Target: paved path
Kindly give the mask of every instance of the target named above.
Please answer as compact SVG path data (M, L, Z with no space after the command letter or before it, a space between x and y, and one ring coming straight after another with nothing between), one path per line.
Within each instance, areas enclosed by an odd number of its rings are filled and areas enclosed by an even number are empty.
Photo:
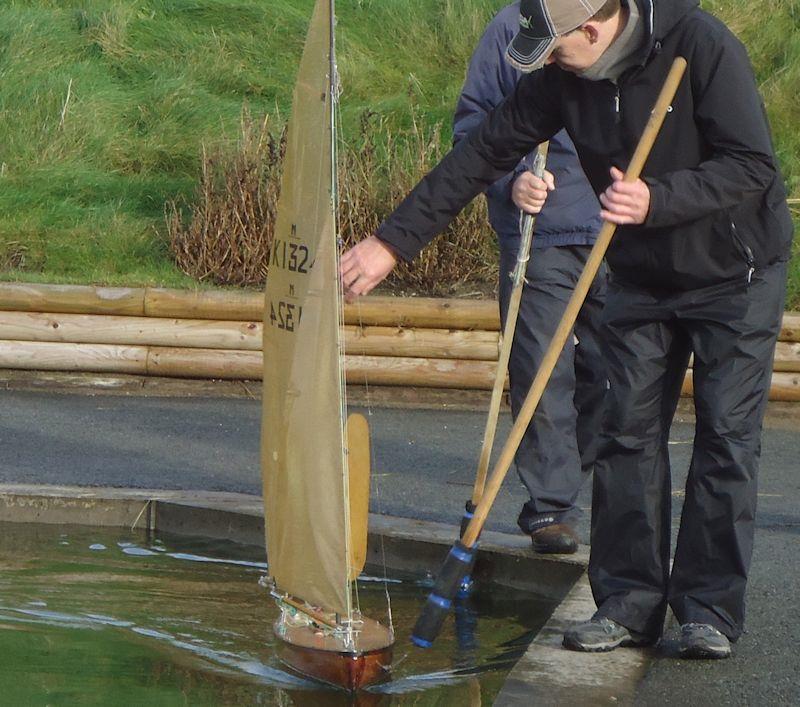
M171 398L40 392L10 389L0 390L0 482L213 490L259 494L258 446L260 402L245 398ZM800 485L800 415L769 424L764 435L756 551L748 599L748 633L736 647L734 659L718 663L679 661L670 656L671 642L659 653L638 691L637 704L800 704ZM373 511L457 523L470 490L484 423L483 412L375 408L369 411L374 441ZM679 421L673 428L670 447L675 471L673 512L677 526L683 482L691 451L692 425ZM490 528L513 532L515 516L525 496L515 477L510 474L490 517ZM502 416L498 439L503 441L511 424L508 415ZM578 503L588 510L590 489L586 486ZM580 528L585 542L588 538L588 512Z

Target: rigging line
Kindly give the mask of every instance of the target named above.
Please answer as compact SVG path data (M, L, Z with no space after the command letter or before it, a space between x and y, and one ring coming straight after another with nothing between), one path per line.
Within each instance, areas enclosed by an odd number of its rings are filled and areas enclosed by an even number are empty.
M337 284L340 328L344 326L345 319L344 314L344 290L342 282L338 275L339 271L339 260L344 243L341 236L342 231L341 212L339 208L340 200L338 173L339 158L334 161L337 174L335 179L336 191L336 207L335 212L337 244ZM345 144L340 112L336 110L335 114L333 134L333 141L337 147L335 154L339 154L338 146ZM334 99L334 105L338 106L341 92L339 80L338 70L335 70L332 88ZM345 377L341 384L343 409L343 419L347 420L348 400L346 378L346 370ZM359 590L357 580L351 583L354 604L357 610L361 611ZM343 364L341 369L345 369L346 355L344 342L340 338L340 356Z
M344 321L344 290L339 276L340 268L341 228L339 203L340 199L338 174L339 158L339 137L341 133L341 120L338 108L341 91L340 78L336 60L335 37L335 0L330 0L330 49L329 86L331 106L330 117L331 151L331 175L334 236L334 252L338 315L337 336L337 349L339 357L339 380L341 407L340 414L340 427L342 431L342 459L343 479L346 544L345 560L348 574L346 593L349 626L348 630L352 631L353 610L361 611L358 583L349 579L353 555L350 506L349 469L347 454L346 422L347 418L347 395L345 370L345 352L342 328Z
M334 233L333 244L338 316L336 332L339 361L340 417L342 468L342 485L344 498L345 552L345 567L348 575L345 590L348 632L352 632L352 624L354 601L354 584L349 578L352 555L351 521L349 502L349 479L345 427L347 406L344 367L344 345L341 328L343 320L343 290L339 275L339 241L340 237L339 208L338 162L337 135L339 88L339 78L336 60L335 39L335 0L329 0L329 45L330 49L328 85L330 105L330 122L327 128L330 132L331 150L330 176L331 182L331 203Z

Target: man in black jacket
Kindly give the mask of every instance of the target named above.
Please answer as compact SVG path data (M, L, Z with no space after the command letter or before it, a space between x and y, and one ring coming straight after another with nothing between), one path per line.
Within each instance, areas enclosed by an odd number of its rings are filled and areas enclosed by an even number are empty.
M603 218L620 226L606 257L611 271L602 332L610 387L594 479L590 579L598 609L594 617L564 634L565 647L596 652L657 641L668 602L681 625L680 653L692 657L726 657L743 630L745 589L752 551L761 425L767 401L772 360L782 314L792 225L763 107L744 47L721 22L699 9L697 0L582 0L522 0L520 32L508 49L509 61L529 72L513 94L429 173L374 235L342 257L341 274L348 298L363 294L383 278L388 259L410 259L473 197L514 166L520 155L564 126L573 140L588 178L600 196ZM693 381L697 424L693 452L672 572L669 567L671 489L667 441L689 355L694 354ZM625 184L622 176L674 57L685 56L689 66L639 181ZM540 188L520 204L536 209L545 194Z

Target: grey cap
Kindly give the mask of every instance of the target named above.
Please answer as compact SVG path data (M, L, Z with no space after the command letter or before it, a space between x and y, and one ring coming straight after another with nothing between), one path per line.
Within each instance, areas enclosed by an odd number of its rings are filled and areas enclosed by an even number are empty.
M520 30L507 47L506 59L513 67L523 72L528 73L540 68L551 52L557 38L578 28L604 6L607 0L520 0Z

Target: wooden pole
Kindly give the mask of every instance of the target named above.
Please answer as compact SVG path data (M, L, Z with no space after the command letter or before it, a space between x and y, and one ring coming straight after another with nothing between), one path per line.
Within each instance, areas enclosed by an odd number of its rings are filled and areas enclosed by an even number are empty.
M539 368L530 390L513 426L480 502L463 536L463 544L469 548L475 543L535 410L560 354L573 327L579 311L592 284L616 229L616 225L605 221L560 323ZM666 80L624 177L626 182L633 182L638 179L659 131L686 67L686 60L677 56Z
M530 256L535 222L535 216L526 213L523 217L523 225L516 267L512 274L513 284L502 337L502 346L499 353L498 362L483 438L474 487L470 502L472 509L478 504L484 491L490 457L494 441L502 397L508 372L508 366L525 280L525 275ZM541 179L544 174L549 143L545 142L539 146L534 164L533 173Z

